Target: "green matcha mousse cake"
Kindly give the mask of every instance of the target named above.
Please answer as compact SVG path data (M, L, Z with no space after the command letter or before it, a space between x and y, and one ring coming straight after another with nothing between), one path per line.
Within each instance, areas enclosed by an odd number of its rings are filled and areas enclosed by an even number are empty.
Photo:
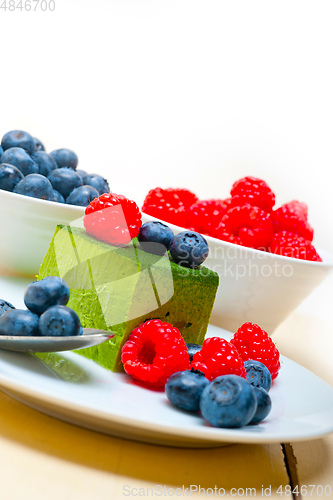
M122 371L121 356L121 349L134 328L149 319L158 319L168 322L179 329L186 342L202 344L209 322L219 281L218 274L201 265L196 269L185 268L171 261L169 255L157 256L143 251L136 239L124 247L116 247L103 242L87 234L84 229L59 225L56 230L40 269L38 280L50 276L59 276L67 282L71 292L68 306L76 311L84 328L96 328L114 332L115 336L101 345L76 351L80 354L95 361L107 369L114 371Z

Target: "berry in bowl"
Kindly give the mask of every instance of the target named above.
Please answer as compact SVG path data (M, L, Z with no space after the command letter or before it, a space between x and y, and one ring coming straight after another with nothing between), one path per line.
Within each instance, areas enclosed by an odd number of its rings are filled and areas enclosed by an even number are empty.
M2 237L0 243L0 272L4 274L30 276L35 276L38 272L39 266L45 254L57 224L67 224L83 216L85 207L102 193L111 191L107 182L102 176L95 174L88 174L82 170L77 170L78 160L76 153L69 149L63 148L47 153L44 146L39 139L34 138L25 131L15 130L5 134L2 139L0 149L0 208L2 215Z
M152 189L147 195L142 206L143 222L159 221L169 226L175 234L188 230L200 233L205 237L209 247L209 253L205 265L219 274L220 283L211 319L212 323L231 331L236 330L241 323L256 321L271 334L277 327L323 280L333 270L333 256L322 250L317 250L313 244L314 232L308 221L308 209L305 203L294 200L275 209L275 195L269 186L263 180L252 177L246 177L234 183L227 199L199 200L195 194L186 189L160 188Z

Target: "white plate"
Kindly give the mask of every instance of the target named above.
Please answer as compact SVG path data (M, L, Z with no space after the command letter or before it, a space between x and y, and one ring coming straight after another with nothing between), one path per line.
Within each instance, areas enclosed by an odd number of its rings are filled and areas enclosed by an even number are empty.
M261 424L237 429L220 429L211 427L197 414L190 414L174 408L168 401L164 393L146 389L135 384L129 375L109 372L90 360L72 352L59 354L57 369L69 380L63 380L56 376L41 362L31 355L0 350L0 388L21 402L52 416L74 424L116 436L151 443L176 446L196 447L219 446L229 443L260 443L283 442L312 439L333 432L333 389L317 376L296 363L282 356L282 367L280 373L271 390L272 410L267 419ZM14 287L7 287L9 294L5 295L4 284L10 285L7 279L0 281L0 297L8 299L20 308L24 289L21 283L14 283ZM210 326L208 336L221 336L229 340L231 334L215 326ZM16 293L21 290L20 300Z

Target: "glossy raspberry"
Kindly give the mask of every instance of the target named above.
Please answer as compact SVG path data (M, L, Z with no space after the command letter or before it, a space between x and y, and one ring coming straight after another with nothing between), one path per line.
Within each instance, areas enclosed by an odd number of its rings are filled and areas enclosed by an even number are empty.
M85 210L85 215L83 220L84 226L89 234L107 243L117 246L125 245L131 242L132 238L136 237L142 224L141 215L138 207L135 202L128 199L123 196L112 193L105 193L92 201Z
M311 242L291 232L283 231L275 234L270 247L270 251L273 253L289 257L305 260L321 262L322 260L320 256L319 256Z
M275 203L275 195L266 183L265 181L257 178L248 176L237 181L233 184L231 191L232 201L232 206L241 206L247 203L253 206L259 207L269 213L272 209Z
M246 203L245 205L229 209L226 214L222 217L222 220L215 233L216 237L222 240L244 246L263 250L270 245L273 237L273 230L270 215L258 207L254 207Z
M293 201L284 205L272 212L271 216L273 225L274 232L288 231L298 235L312 242L314 231L307 221L307 206L303 203Z
M187 227L194 231L211 236L215 236L215 232L221 221L223 216L228 210L230 203L230 199L224 200L216 200L212 199L208 200L199 201L192 205L186 212L186 223Z
M185 226L185 207L175 189L164 189L157 187L157 188L150 190L145 199L141 210L145 213L167 222L183 227Z
M156 319L147 321L134 329L128 340L123 346L121 359L126 373L148 386L159 388L163 387L170 374L189 369L189 357L185 342L178 329L167 323Z
M212 380L219 376L223 375L234 374L246 378L246 372L243 361L234 346L224 339L217 337L212 337L205 340L203 343L202 349L193 356L193 360L191 364L191 368L198 370L204 373L209 380Z
M248 322L243 324L234 335L230 342L237 350L244 362L250 359L253 360L259 361L265 365L270 372L272 379L277 377L280 367L280 355L278 350L268 334L257 325Z

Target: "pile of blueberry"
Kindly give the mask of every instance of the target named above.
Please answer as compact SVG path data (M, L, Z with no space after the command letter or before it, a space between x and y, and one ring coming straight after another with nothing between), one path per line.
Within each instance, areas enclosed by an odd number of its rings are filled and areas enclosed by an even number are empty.
M48 154L40 140L34 138L27 132L16 130L5 133L2 139L0 149L0 189L23 195L55 202L86 207L95 198L102 194L110 191L108 183L104 178L96 174L88 174L82 170L77 170L78 158L74 152L65 148L52 151Z
M176 263L184 267L195 268L202 264L207 257L209 252L208 244L205 238L200 234L196 232L187 230L180 233L175 236L172 230L167 225L157 221L144 223L139 230L138 238L141 248L145 251L157 255L162 255L169 250L172 258Z
M250 424L257 424L266 418L270 412L272 404L268 393L272 382L270 373L266 366L258 361L249 360L244 362L247 379L236 375L222 375L210 382L201 371L193 369L175 373L170 376L165 385L165 392L170 402L175 406L183 410L194 412L200 411L205 419L214 427L231 428L238 428ZM190 355L198 351L189 343L188 350Z
M29 284L24 296L24 300L27 310L17 309L11 304L3 300L0 300L0 335L13 336L64 336L81 335L83 331L78 315L70 308L66 306L70 296L70 290L67 283L59 277L51 276L40 281Z

